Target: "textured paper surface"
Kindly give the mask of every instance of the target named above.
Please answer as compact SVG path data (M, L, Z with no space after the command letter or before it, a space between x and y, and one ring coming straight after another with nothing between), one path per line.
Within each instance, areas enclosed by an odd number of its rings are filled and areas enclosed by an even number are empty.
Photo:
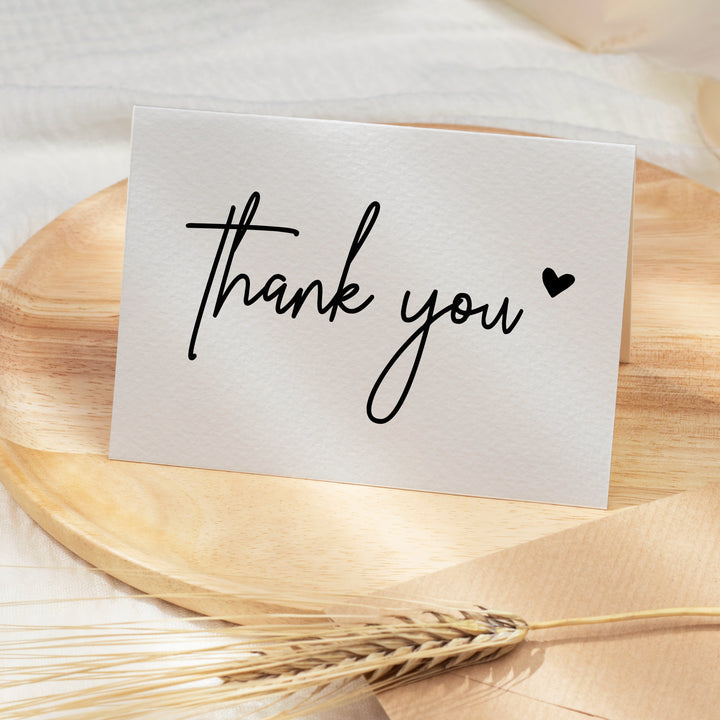
M113 458L602 507L607 496L634 167L633 147L408 128L146 108L135 109L117 372L110 453ZM257 295L271 276L281 273L287 284L285 304L297 290L321 280L325 307L336 290L355 282L356 292L344 295L345 306L361 312L318 312L314 293L293 317L275 311L274 301L243 302L246 280L232 281L242 272L249 277L248 299ZM247 231L229 263L235 230L229 230L213 281L208 282L232 204L235 224L259 194L252 223L267 229ZM386 367L406 342L411 342L381 384L370 410L367 404ZM424 335L427 339L408 393L403 393ZM436 320L422 333L434 291ZM275 299L281 283L276 276L264 294ZM225 300L213 318L226 267ZM216 224L219 228L187 227L187 223Z
M704 720L717 719L720 697L717 669L720 662L720 621L712 618L681 618L532 632L519 648L494 663L455 672L380 696L391 720L409 720L422 716L423 720L508 720L517 718L579 720L591 717L606 720L675 720L682 717ZM599 520L412 581L396 590L400 595L415 599L438 598L517 613L529 621L535 621L678 606L720 606L720 486L716 485L617 513Z

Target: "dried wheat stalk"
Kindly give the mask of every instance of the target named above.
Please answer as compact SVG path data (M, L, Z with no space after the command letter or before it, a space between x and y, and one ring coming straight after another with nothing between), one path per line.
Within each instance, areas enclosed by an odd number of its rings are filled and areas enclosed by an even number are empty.
M69 680L81 675L98 683L85 693L70 692L12 702L0 709L0 719L40 718L45 713L80 720L153 718L170 709L174 719L183 713L234 706L253 699L335 686L334 694L324 696L313 693L290 712L285 710L279 715L287 718L325 706L338 704L359 693L384 690L401 684L424 679L446 671L500 658L524 640L528 632L556 627L678 616L720 616L720 608L679 608L531 623L515 615L481 609L451 613L432 611L413 617L395 617L386 622L338 627L332 625L283 627L277 625L227 628L222 633L203 631L213 642L209 645L165 655L133 649L132 642L145 640L142 632L131 640L108 631L101 636L108 648L126 643L119 654L72 654L94 636L58 638L52 646L43 640L31 652L44 653L49 659L31 675L30 682ZM341 690L362 677L369 683L346 693ZM12 649L12 643L0 643L0 654ZM146 663L159 660L167 664L149 668ZM58 662L51 662L53 648L58 651ZM0 681L0 689L9 683Z
M356 679L365 679L374 690L382 690L403 683L427 678L445 671L499 658L523 640L528 630L526 622L515 616L479 610L454 614L432 611L413 617L395 617L381 623L347 625L228 627L222 631L200 632L214 640L211 645L180 651L163 658L133 648L133 639L117 654L110 649L123 643L123 633L103 632L103 636L90 635L61 637L50 647L42 640L35 648L25 643L22 650L47 656L41 668L33 668L30 681L91 680L98 684L82 693L73 691L6 704L0 712L0 718L40 718L46 713L64 713L75 720L106 717L118 720L154 717L149 710L185 711L233 706L257 698L290 694L334 685L331 705L347 700L349 696L370 692L368 685L357 686L348 694L341 691ZM305 712L329 701L327 696L312 696L296 708ZM76 653L92 641L95 647L91 654ZM147 667L148 660L166 660L166 666ZM104 655L96 649L104 644L109 650ZM141 632L135 638L140 644L146 636Z

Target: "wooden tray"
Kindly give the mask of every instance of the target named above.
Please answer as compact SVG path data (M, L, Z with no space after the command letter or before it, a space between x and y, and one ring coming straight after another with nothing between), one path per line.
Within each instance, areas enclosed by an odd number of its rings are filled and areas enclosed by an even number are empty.
M0 477L15 498L42 527L81 557L141 590L166 595L171 601L208 614L236 614L274 607L296 607L293 597L318 591L363 593L601 516L604 511L113 461L107 460L120 291L126 188L123 181L71 208L28 241L0 272ZM638 161L635 214L632 363L620 367L609 512L716 479L720 447L720 195L658 167Z

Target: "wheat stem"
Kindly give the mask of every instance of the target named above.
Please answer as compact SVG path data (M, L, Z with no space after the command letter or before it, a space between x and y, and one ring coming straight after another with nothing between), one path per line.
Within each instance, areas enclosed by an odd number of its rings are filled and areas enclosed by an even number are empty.
M681 607L677 608L668 608L638 611L605 615L570 618L539 622L528 622L528 629L533 631L561 627L597 624L601 624L648 619L655 619L677 617L688 617L692 616L699 617L720 617L720 607Z

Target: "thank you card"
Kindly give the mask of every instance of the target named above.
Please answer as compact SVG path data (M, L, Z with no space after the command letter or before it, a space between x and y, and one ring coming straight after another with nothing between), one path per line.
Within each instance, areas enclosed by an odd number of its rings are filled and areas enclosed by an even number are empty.
M621 338L629 339L629 261L635 152L631 146L435 129L138 107L134 113L121 309L110 456L118 459L434 491L592 506L606 505Z

